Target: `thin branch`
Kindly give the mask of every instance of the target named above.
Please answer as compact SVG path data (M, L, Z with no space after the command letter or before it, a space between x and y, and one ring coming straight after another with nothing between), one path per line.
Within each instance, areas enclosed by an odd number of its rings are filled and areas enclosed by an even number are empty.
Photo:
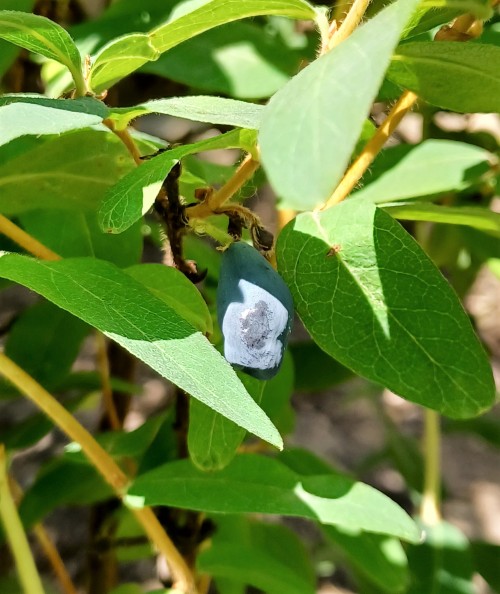
M441 519L440 509L441 477L441 471L440 458L441 454L440 441L440 416L436 411L425 409L423 446L424 452L425 471L424 482L424 490L421 504L420 515L423 522L427 525L434 525L439 523Z
M48 560L64 594L78 594L78 591L71 578L52 540L43 525L39 523L33 527L33 532L45 555Z
M120 430L122 427L113 399L113 392L110 381L110 372L106 340L102 332L96 331L95 337L97 352L97 364L100 377L103 400L106 413L112 430Z
M18 576L25 594L44 594L42 583L34 561L33 556L16 507L9 485L7 473L7 461L5 448L3 444L0 444L0 518L3 524L8 543L12 552L16 564Z
M59 260L61 257L34 238L4 216L0 214L0 233L2 233L27 251L40 259L49 260Z
M251 156L253 155L247 155L232 177L216 192L208 195L206 201L187 208L186 212L190 219L195 218L205 218L211 215L241 189L244 185L254 174L261 164Z
M361 21L371 0L355 0L352 5L349 11L338 30L332 35L328 44L328 50L331 50L347 38L354 31Z
M328 201L317 210L323 210L331 207L345 199L356 185L375 158L385 144L387 140L403 118L413 106L417 99L416 95L409 91L405 91L395 104L382 124L377 130L375 134L365 146L359 156L350 167Z
M119 498L123 498L130 480L121 469L85 428L54 398L39 384L29 375L4 354L0 352L0 373L4 376L36 405L71 439L80 445L83 452L111 487ZM164 555L171 568L176 586L183 592L192 594L196 592L193 576L182 556L168 536L150 508L130 509L160 553ZM39 594L32 590L29 594Z

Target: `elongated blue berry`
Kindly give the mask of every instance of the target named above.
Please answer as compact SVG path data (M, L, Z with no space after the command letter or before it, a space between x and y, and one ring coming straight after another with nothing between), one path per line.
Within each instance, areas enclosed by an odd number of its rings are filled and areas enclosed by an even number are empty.
M270 379L276 374L281 364L293 318L293 303L290 291L280 276L257 250L243 242L234 242L223 254L217 294L217 315L224 339L224 356L234 366L259 379Z

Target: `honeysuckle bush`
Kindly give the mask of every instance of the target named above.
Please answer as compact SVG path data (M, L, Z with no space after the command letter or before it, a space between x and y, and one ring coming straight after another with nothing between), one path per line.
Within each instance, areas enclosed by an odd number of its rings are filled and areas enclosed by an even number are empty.
M164 591L241 594L251 588L271 594L313 594L318 580L317 558L286 522L269 521L267 515L304 518L316 526L324 542L323 555L344 569L352 590L361 593L473 593L473 575L479 572L496 592L500 582L499 548L490 542L471 542L440 514L439 427L474 432L498 446L498 424L488 415L496 396L489 356L461 302L482 266L500 270L500 215L491 208L498 178L498 139L488 133L450 132L440 127L436 112L485 113L500 112L500 20L487 0L356 0L346 6L315 6L303 0L141 0L115 0L95 18L85 17L85 3L0 0L0 171L1 291L21 284L41 297L6 324L0 366L2 401L30 398L41 410L0 433L0 508L4 546L10 545L15 563L0 579L1 592L75 592L70 579L55 585L35 570L25 535L61 506L91 506L88 593L142 593L140 584L118 584L116 565L162 553L170 568ZM290 396L335 387L359 375L425 409L424 452L385 417L385 445L372 459L392 465L404 479L411 503L405 510L384 493L338 470L310 451L286 445L295 423ZM215 304L222 248L240 237L251 242L273 262L293 295L295 310L312 340L289 344L277 375L265 382L237 371L224 358ZM133 368L137 358L176 387L171 406L130 432L123 429L131 398L142 398ZM8 459L44 438L56 425L70 438L65 451L44 462L22 496L8 476ZM164 114L213 125L222 133L208 139L171 145L163 139L138 132L134 126L147 114ZM280 222L274 253L269 254L269 235L244 200L267 182L274 190ZM410 108L422 114L422 141L386 146L384 142ZM71 369L85 339L93 341L98 354L95 372L81 373ZM236 166L215 165L197 158L199 152L238 148L242 157ZM104 410L98 429L90 435L73 415L92 406ZM165 252L164 264L143 262L144 244ZM378 130L370 115L375 101L391 112Z

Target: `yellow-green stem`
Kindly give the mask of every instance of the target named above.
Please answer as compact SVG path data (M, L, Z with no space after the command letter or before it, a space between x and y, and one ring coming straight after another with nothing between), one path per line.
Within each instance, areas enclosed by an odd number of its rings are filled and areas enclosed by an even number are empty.
M326 202L319 210L323 210L331 207L345 199L356 185L382 148L389 137L417 100L417 96L413 93L409 91L405 91L395 104L382 124L377 130L375 134L365 146L359 156L349 168L330 198Z
M123 498L127 487L129 483L129 479L121 469L85 428L49 393L28 374L4 354L0 352L0 373L4 376L43 411L68 437L80 445L83 452L112 488L119 498ZM138 510L132 510L134 514L160 553L164 555L171 569L177 587L186 594L192 594L196 592L194 578L185 561L161 526L153 512L148 507ZM34 591L29 594L39 594Z
M4 216L0 214L0 233L2 233L30 253L38 258L46 260L57 260L61 259L60 256L48 248L30 235Z
M254 174L261 164L253 158L252 155L248 155L243 161L232 177L216 192L208 197L206 201L187 208L187 213L190 218L205 218L211 215L241 189L241 188Z
M347 14L338 30L333 34L328 44L328 50L332 49L343 41L354 31L361 21L371 0L354 0Z
M9 486L7 471L7 461L5 448L3 444L0 444L0 516L5 532L8 543L15 561L19 579L25 594L44 594L42 583L35 564L31 550L14 502Z
M434 525L440 522L441 516L440 510L441 476L441 467L440 460L441 456L440 421L440 415L435 411L428 409L424 409L424 430L423 443L425 468L424 479L424 490L421 505L420 515L423 521L426 525Z

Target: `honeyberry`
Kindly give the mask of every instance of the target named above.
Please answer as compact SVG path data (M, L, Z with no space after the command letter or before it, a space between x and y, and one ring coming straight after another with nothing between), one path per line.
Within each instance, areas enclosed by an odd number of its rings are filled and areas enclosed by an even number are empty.
M224 340L224 356L231 364L252 376L264 380L270 379L278 372L284 353L293 318L293 301L288 287L280 276L257 250L245 243L234 242L223 254L217 293L217 313Z

